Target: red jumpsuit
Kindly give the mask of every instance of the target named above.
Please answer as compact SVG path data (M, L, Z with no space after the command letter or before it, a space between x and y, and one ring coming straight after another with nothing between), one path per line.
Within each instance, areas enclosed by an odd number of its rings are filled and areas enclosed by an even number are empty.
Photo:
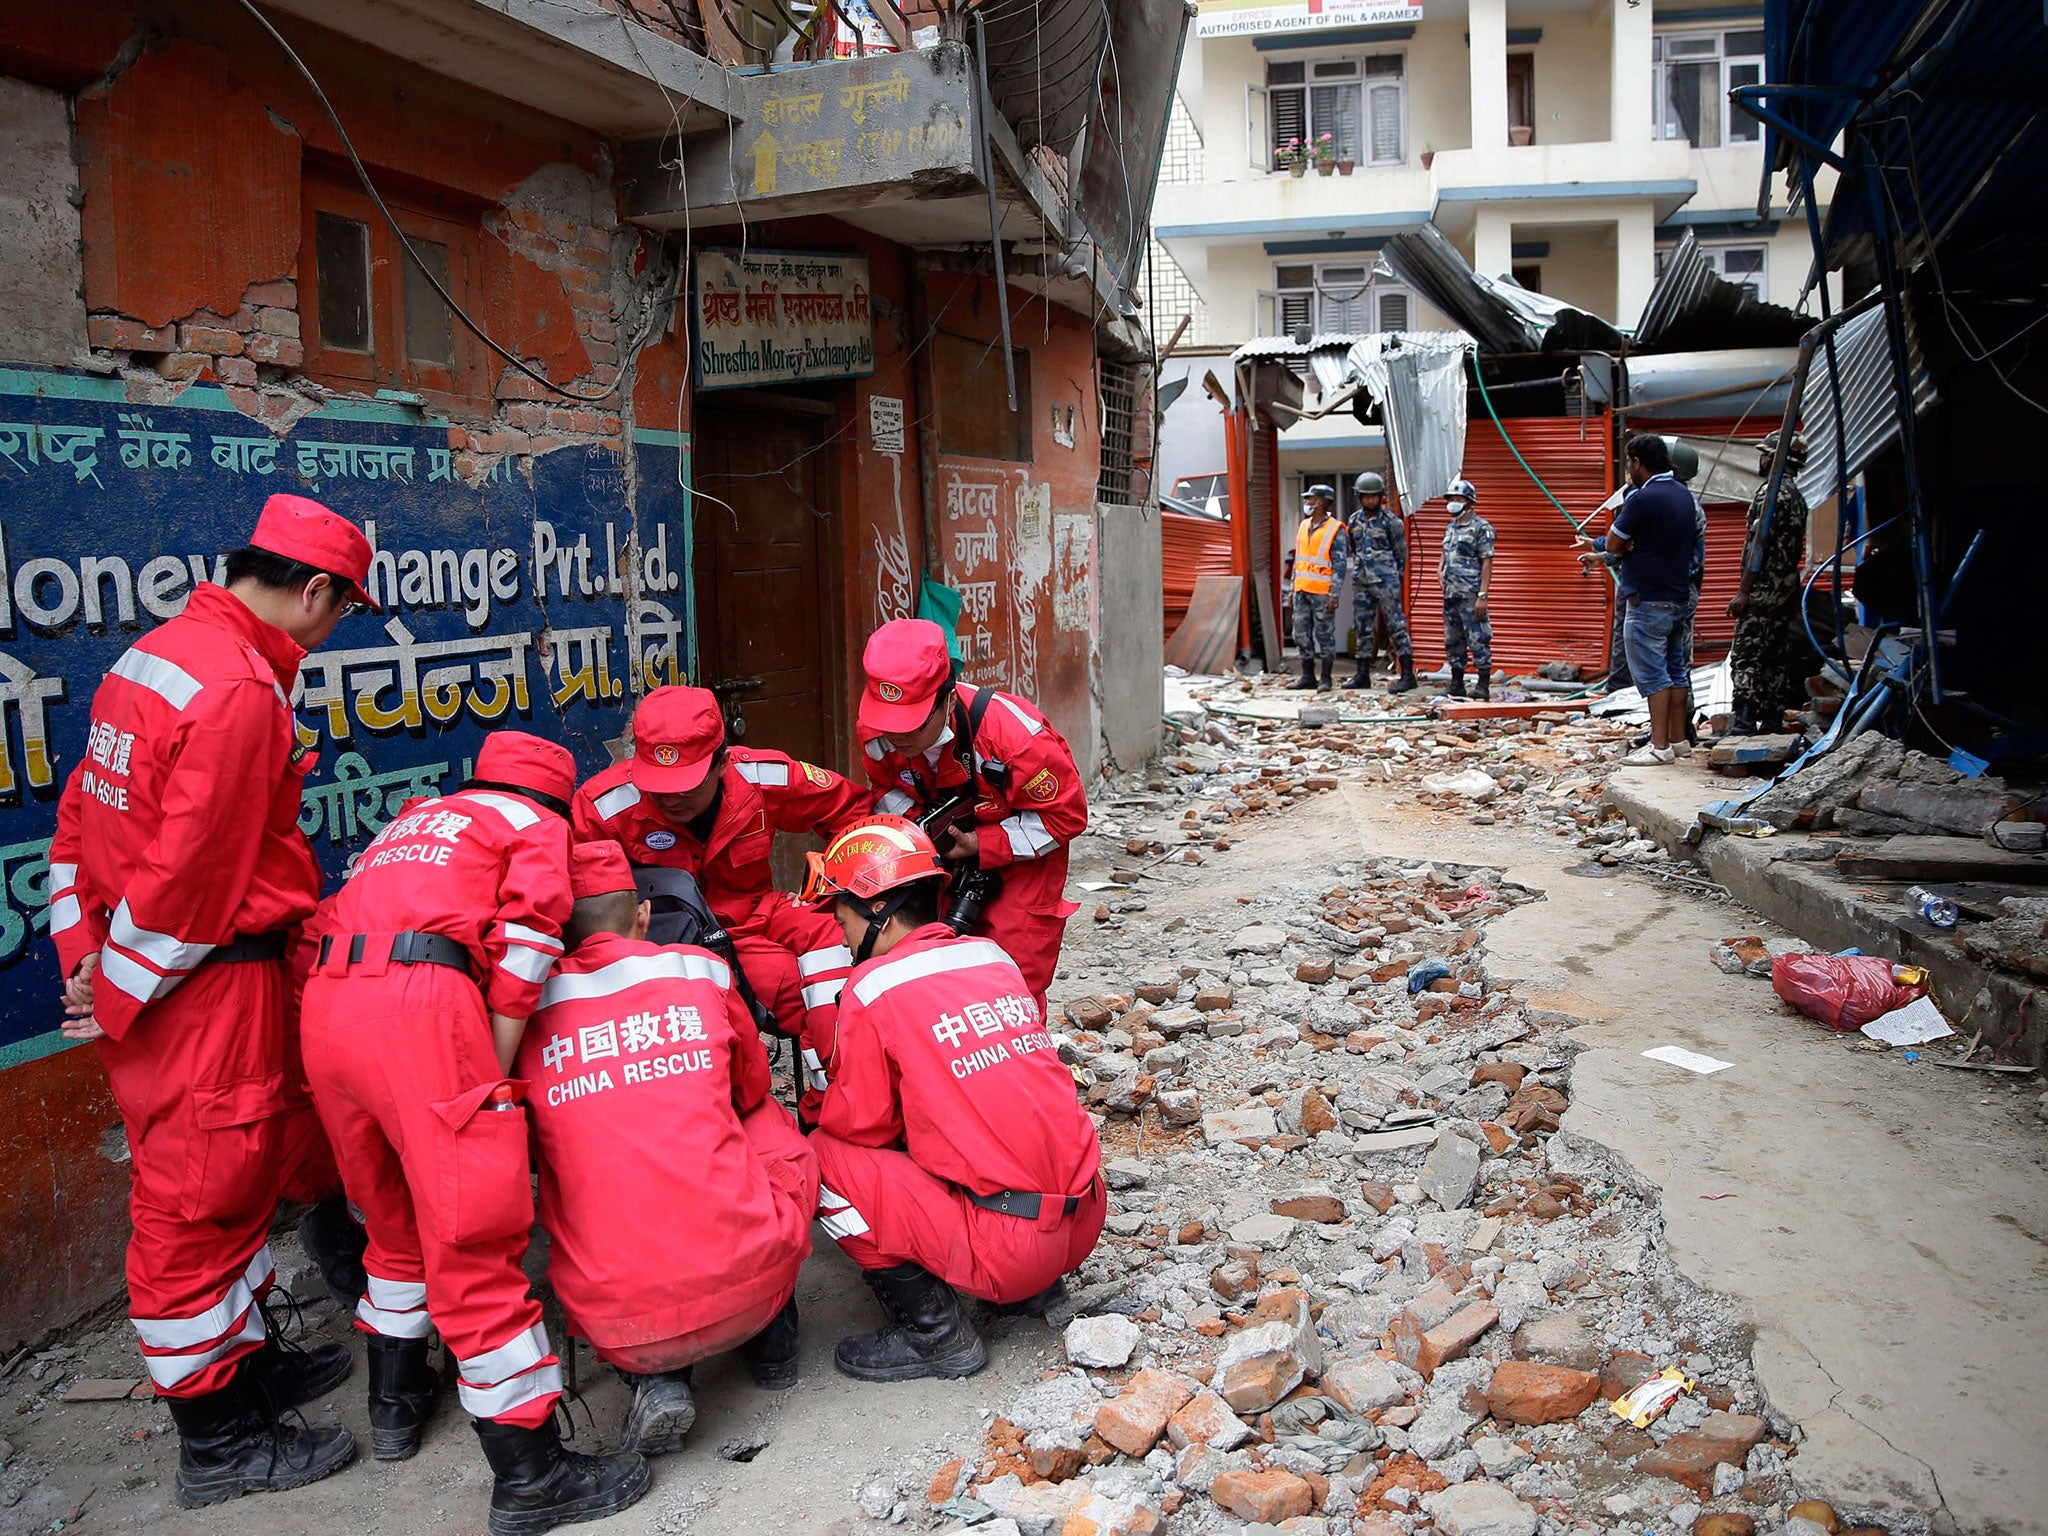
M984 712L972 749L978 765L999 764L1008 771L1005 785L991 784L984 770L975 819L979 826L979 866L1000 872L1004 886L973 932L999 943L1015 961L1041 1008L1057 965L1066 920L1078 907L1063 896L1069 861L1068 844L1087 829L1087 801L1070 748L1033 704L997 691ZM863 767L878 791L874 810L916 818L948 799L968 781L968 770L951 738L915 761L895 751L884 737L863 731ZM955 718L972 707L980 690L961 682Z
M366 1218L368 1291L356 1310L359 1329L393 1338L420 1338L436 1326L458 1363L459 1397L470 1414L532 1429L543 1422L561 1390L561 1374L522 1268L533 1216L523 1084L500 1071L488 1013L527 1018L561 946L560 930L571 908L567 824L519 795L478 789L409 804L356 858L351 876L315 919L329 951L305 984L303 1029L306 1070L351 1200ZM390 961L394 938L405 931L439 934L461 946L471 970ZM355 935L366 935L361 959L351 964L349 952Z
M527 1082L540 1153L540 1213L551 1240L549 1273L570 1324L611 1363L639 1372L669 1371L737 1346L764 1328L788 1300L807 1254L818 1183L817 1161L788 1112L769 1097L769 1065L751 1016L731 985L728 966L708 951L599 934L557 964L522 1041L517 1071Z
M707 841L666 822L632 781L632 758L610 766L579 787L573 806L577 841L616 840L631 863L689 870L732 943L752 990L785 1035L798 1039L806 1067L805 1116L810 1119L829 1080L839 992L853 959L832 917L796 902L774 888L770 860L775 833L830 836L869 810L867 794L847 778L777 751L730 747L718 810Z
M863 1270L913 1262L969 1294L1001 1304L1033 1296L1079 1265L1094 1248L1106 1213L1098 1140L1017 966L990 940L957 938L941 924L918 928L882 957L857 967L847 984L840 1020L838 1065L812 1144L821 1165L819 1222ZM1036 1220L989 1210L969 1199L1009 1191L1044 1196ZM1075 1211L1062 1214L1067 1196L1079 1197Z
M294 761L295 730L286 695L304 652L220 586L198 586L181 615L143 637L117 661L94 695L86 751L60 798L49 876L51 928L65 976L97 950L93 1014L107 1037L98 1044L134 1159L127 1275L132 1320L159 1396L191 1398L221 1389L265 1335L259 1299L274 1278L266 1237L279 1194L288 1105L285 1021L290 985L284 957L239 961L209 957L237 936L277 935L310 914L320 893L320 873L296 821L306 761Z

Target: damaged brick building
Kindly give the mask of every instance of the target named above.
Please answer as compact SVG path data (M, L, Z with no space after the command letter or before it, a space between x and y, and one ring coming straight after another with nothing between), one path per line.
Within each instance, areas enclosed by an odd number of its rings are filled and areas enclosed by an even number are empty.
M314 768L299 821L332 873L411 796L458 783L485 730L509 724L561 737L591 771L615 752L638 695L677 680L716 688L745 738L847 768L860 643L877 622L918 610L926 579L957 594L966 675L1037 696L1090 771L1147 754L1158 723L1158 534L1149 481L1151 345L1132 295L1149 197L1184 18L1174 6L1136 6L1094 45L1124 50L1115 93L1087 78L1056 121L1011 106L1000 37L982 62L959 15L912 13L893 42L798 47L793 69L679 6L656 18L594 1L80 0L0 18L0 121L14 150L0 178L0 856L0 1348L36 1338L116 1294L125 1234L126 1148L93 1053L63 1048L44 903L55 796L81 747L93 685L136 634L177 612L274 490L317 495L371 531L381 615L353 618L306 664L292 701Z

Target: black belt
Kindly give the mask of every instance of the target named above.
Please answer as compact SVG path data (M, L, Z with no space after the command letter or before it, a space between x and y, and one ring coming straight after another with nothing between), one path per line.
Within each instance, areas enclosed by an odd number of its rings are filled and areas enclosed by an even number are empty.
M207 956L207 960L229 963L240 963L266 961L283 958L287 954L289 931L280 929L258 934L238 935L227 943L213 948Z
M972 1203L984 1209L1026 1220L1037 1220L1042 1213L1044 1202L1049 1197L1036 1193L1002 1190L988 1196L966 1191ZM1065 1216L1072 1215L1078 1208L1082 1197L1071 1195L1063 1198L1060 1215Z
M471 974L471 958L465 946L445 936L428 932L408 930L393 936L388 956L390 963L404 965L437 965ZM351 967L364 961L369 935L357 934L348 939L347 962ZM326 966L336 937L330 934L321 940L318 965L322 968Z

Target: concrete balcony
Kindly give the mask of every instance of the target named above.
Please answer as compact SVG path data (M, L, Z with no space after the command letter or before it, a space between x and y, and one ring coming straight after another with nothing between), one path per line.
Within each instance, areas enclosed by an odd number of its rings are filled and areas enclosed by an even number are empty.
M1389 233L1426 222L1434 205L1432 174L1415 163L1403 166L1358 169L1351 175L1321 175L1311 168L1305 175L1247 173L1244 180L1158 186L1152 216L1157 236L1171 248L1178 242L1237 240L1338 239Z
M1434 222L1451 234L1467 228L1479 207L1508 204L1537 218L1540 204L1651 200L1658 220L1666 218L1694 196L1699 184L1693 161L1701 154L1682 142L1601 142L1448 150L1437 154L1432 167Z

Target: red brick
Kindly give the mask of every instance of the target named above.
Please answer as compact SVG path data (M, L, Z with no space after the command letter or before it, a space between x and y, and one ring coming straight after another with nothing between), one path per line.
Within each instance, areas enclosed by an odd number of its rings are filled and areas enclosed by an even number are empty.
M158 374L169 380L183 380L196 379L210 368L211 360L208 356L189 352L171 352L154 358L151 365Z
M930 1481L927 1493L928 1502L935 1506L950 1502L957 1494L964 1465L964 1458L954 1457L942 1466Z
M1274 1470L1260 1472L1232 1470L1218 1476L1210 1489L1210 1498L1227 1511L1247 1521L1270 1524L1311 1513L1315 1506L1313 1490L1306 1480L1286 1471Z
M253 284L244 292L243 303L245 307L263 306L296 309L298 301L297 285L292 280Z
M1169 1419L1167 1437L1178 1450L1192 1443L1200 1443L1222 1451L1229 1451L1250 1437L1251 1430L1216 1393L1203 1389Z
M295 339L301 336L300 317L294 309L267 306L256 313L256 328L266 334Z
M222 383L243 386L252 386L258 383L259 377L256 365L244 356L224 356L217 359L215 365L215 375Z
M1523 1360L1510 1359L1501 1363L1495 1370L1486 1394L1489 1411L1496 1420L1521 1425L1541 1425L1575 1418L1597 1398L1601 1380L1597 1374Z
M1473 1087L1488 1082L1501 1083L1511 1095L1519 1089L1526 1074L1526 1069L1521 1065L1505 1062L1489 1062L1476 1065L1470 1080Z
M259 333L248 338L245 345L246 354L257 362L285 368L298 368L304 363L303 344L299 340Z
M1340 1223L1346 1219L1346 1208L1341 1200L1329 1195L1312 1194L1273 1200L1271 1207L1273 1214L1324 1224Z
M1143 1457L1159 1439L1172 1415L1191 1399L1196 1389L1194 1382L1168 1372L1145 1368L1132 1377L1117 1398L1099 1407L1094 1430L1104 1441L1132 1457Z
M1463 1356L1499 1319L1499 1309L1489 1302L1476 1302L1466 1306L1441 1324L1423 1332L1410 1312L1397 1314L1391 1327L1397 1356L1427 1380L1442 1363Z
M1717 1512L1700 1515L1691 1526L1691 1536L1754 1536L1756 1524L1752 1516L1738 1512Z
M96 314L88 317L88 340L92 346L112 350L155 352L168 352L175 349L174 329L170 326L152 327L124 316L108 314Z
M1679 1433L1659 1447L1640 1456L1635 1464L1637 1472L1678 1482L1704 1497L1712 1496L1715 1466L1725 1464L1741 1467L1750 1449L1763 1439L1766 1427L1761 1417L1714 1412L1697 1428Z
M1391 1186L1383 1181L1373 1180L1366 1180L1361 1182L1361 1194L1377 1213L1386 1214L1395 1203L1395 1197Z
M1296 977L1298 981L1312 985L1324 984L1331 980L1335 971L1335 961L1328 957L1303 959L1296 967Z
M1617 1398L1658 1373L1658 1368L1650 1358L1634 1351L1622 1351L1609 1358L1602 1367L1600 1395L1604 1401Z
M244 349L243 337L236 331L214 326L187 323L179 327L178 336L180 346L183 350L231 357L238 356Z

